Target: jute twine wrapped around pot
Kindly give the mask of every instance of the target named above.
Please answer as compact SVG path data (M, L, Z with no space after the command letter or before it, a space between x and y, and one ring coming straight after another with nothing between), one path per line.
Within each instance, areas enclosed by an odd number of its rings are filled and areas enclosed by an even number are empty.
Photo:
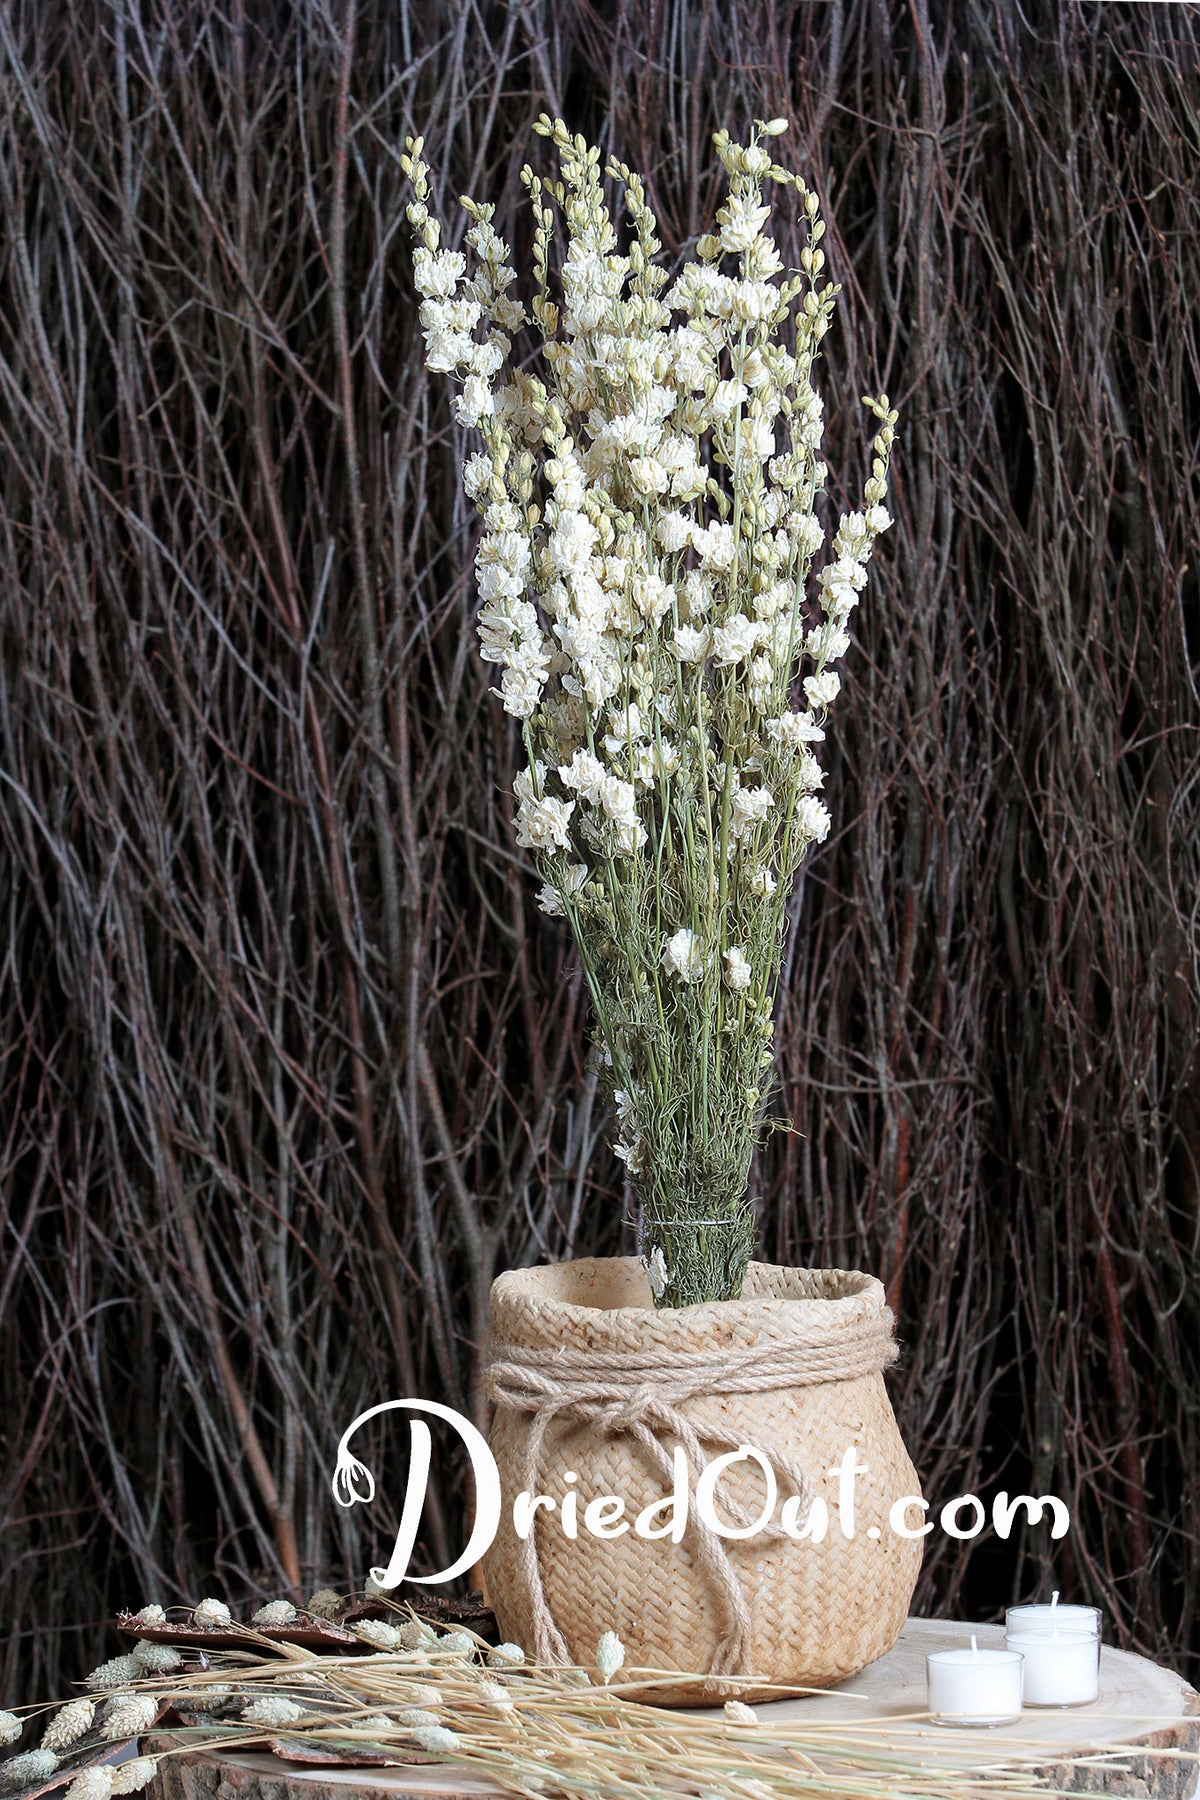
M708 1680L641 1686L637 1695L678 1704L707 1704L727 1693L766 1698L773 1689L828 1686L853 1674L887 1651L899 1637L920 1566L921 1543L898 1535L888 1517L895 1501L921 1493L884 1388L882 1370L897 1355L881 1283L859 1272L799 1270L752 1263L740 1300L655 1311L640 1258L586 1260L502 1275L492 1287L494 1337L486 1380L496 1408L491 1438L504 1496L500 1530L483 1567L502 1633L544 1661L590 1664L601 1633L614 1629L626 1646L626 1667L697 1672ZM752 1444L770 1460L780 1490L772 1524L740 1540L723 1536L696 1515L695 1482L713 1457ZM626 1503L618 1520L610 1506L598 1520L610 1530L671 1493L676 1445L687 1455L690 1492L684 1539L592 1535L583 1522L587 1501L610 1494ZM765 1477L752 1461L728 1466L715 1488L715 1512L727 1527L745 1528L762 1514ZM790 1537L779 1523L783 1500L795 1493L800 1528L818 1497L826 1503L828 1525L822 1542ZM514 1529L512 1502L521 1491L553 1498L524 1540ZM866 1469L853 1484L853 1516L839 1506L839 1470L851 1446ZM576 1492L576 1535L567 1535L562 1501Z

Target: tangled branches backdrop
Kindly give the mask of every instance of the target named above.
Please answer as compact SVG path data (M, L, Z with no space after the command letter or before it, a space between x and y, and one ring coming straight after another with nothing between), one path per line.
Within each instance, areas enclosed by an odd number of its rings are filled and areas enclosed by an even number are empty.
M668 250L683 255L712 212L714 126L788 113L790 158L825 200L842 314L825 347L830 465L850 493L861 483L861 393L886 388L901 411L889 538L859 624L830 751L834 830L796 895L785 973L781 1098L799 1133L774 1138L756 1176L766 1254L882 1272L907 1346L895 1398L929 1494L1057 1491L1073 1506L1068 1539L928 1540L924 1602L980 1614L1052 1584L1110 1608L1121 1641L1183 1661L1200 1612L1197 1244L1200 1140L1197 988L1200 408L1197 20L1193 8L764 0L285 8L127 0L69 10L13 0L0 7L0 896L0 1141L4 1678L9 1695L59 1688L97 1659L103 1619L120 1603L226 1588L234 1598L358 1576L388 1538L330 1507L326 1480L339 1430L379 1397L423 1392L477 1415L488 1282L500 1266L633 1244L584 1035L585 1000L562 927L540 917L508 817L515 740L473 653L470 522L455 474L462 436L423 372L404 245L400 143L425 130L442 214L461 190L501 197L497 223L523 244L518 172L544 108L645 171ZM458 1470L444 1466L424 1552L440 1558L459 1532Z

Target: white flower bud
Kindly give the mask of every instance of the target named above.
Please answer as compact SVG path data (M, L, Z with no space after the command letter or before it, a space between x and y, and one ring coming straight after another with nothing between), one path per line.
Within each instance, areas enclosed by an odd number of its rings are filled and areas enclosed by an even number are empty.
M602 1634L597 1645L595 1661L597 1670L606 1686L625 1663L625 1647L614 1631L608 1630Z
M0 1770L5 1786L22 1787L48 1779L59 1766L59 1758L55 1752L43 1746L22 1753L4 1762Z
M514 1704L513 1696L508 1688L497 1682L485 1681L480 1684L479 1692L480 1697L488 1703L502 1710L512 1708Z
M102 1764L83 1769L66 1788L64 1800L106 1800L112 1789L114 1772L112 1766Z
M229 1608L224 1602L214 1598L204 1598L193 1611L193 1623L204 1627L229 1627L233 1620Z
M266 1603L253 1614L253 1623L260 1625L277 1625L293 1622L297 1616L296 1608L289 1602L282 1600Z
M414 1741L420 1748L432 1753L451 1751L459 1747L460 1740L454 1732L437 1724L416 1725L411 1734Z
M353 1634L361 1640L372 1645L377 1651L390 1652L399 1649L402 1643L400 1630L384 1621L367 1619L357 1622L351 1627Z
M138 1658L132 1655L125 1655L110 1660L100 1665L85 1677L85 1685L94 1690L116 1688L127 1682L142 1679L144 1669Z
M109 1699L100 1727L100 1735L110 1741L122 1741L136 1737L153 1726L158 1716L159 1702L152 1694L118 1693Z
M70 1702L55 1714L47 1726L42 1738L42 1747L54 1751L60 1751L72 1745L90 1729L95 1715L95 1701L85 1697Z
M110 1792L113 1796L136 1792L146 1787L155 1774L157 1763L156 1758L139 1756L114 1767Z
M740 992L749 987L752 977L751 965L742 947L732 947L724 953L726 986L733 992Z
M281 1728L298 1720L303 1716L303 1709L294 1702L282 1696L264 1695L244 1707L242 1716L246 1721L273 1729Z

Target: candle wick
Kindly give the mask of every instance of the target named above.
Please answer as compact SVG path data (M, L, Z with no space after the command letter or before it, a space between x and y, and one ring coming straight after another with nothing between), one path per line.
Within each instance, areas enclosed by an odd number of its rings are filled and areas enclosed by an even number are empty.
M977 1659L979 1654L978 1649L977 1638L975 1634L972 1634L971 1641L973 1656Z
M1057 1609L1059 1598L1059 1590L1052 1591L1051 1611L1052 1613L1052 1637L1057 1638L1058 1631L1057 1618Z

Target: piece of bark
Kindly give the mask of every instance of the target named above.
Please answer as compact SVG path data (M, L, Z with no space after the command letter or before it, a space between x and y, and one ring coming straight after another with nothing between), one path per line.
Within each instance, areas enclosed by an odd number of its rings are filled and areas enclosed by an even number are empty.
M145 1625L138 1622L134 1613L122 1612L116 1618L117 1629L140 1640L208 1650L245 1650L253 1647L257 1640L293 1645L299 1648L343 1654L371 1649L338 1625L311 1615L302 1615L294 1621L278 1625L256 1625L208 1626L190 1621L178 1624Z
M402 1595L398 1597L402 1604L410 1606L418 1616L441 1630L468 1629L493 1646L501 1640L494 1613L476 1592L460 1599L455 1597ZM350 1624L369 1619L390 1621L395 1619L395 1606L377 1596L353 1603L340 1616L340 1621Z

